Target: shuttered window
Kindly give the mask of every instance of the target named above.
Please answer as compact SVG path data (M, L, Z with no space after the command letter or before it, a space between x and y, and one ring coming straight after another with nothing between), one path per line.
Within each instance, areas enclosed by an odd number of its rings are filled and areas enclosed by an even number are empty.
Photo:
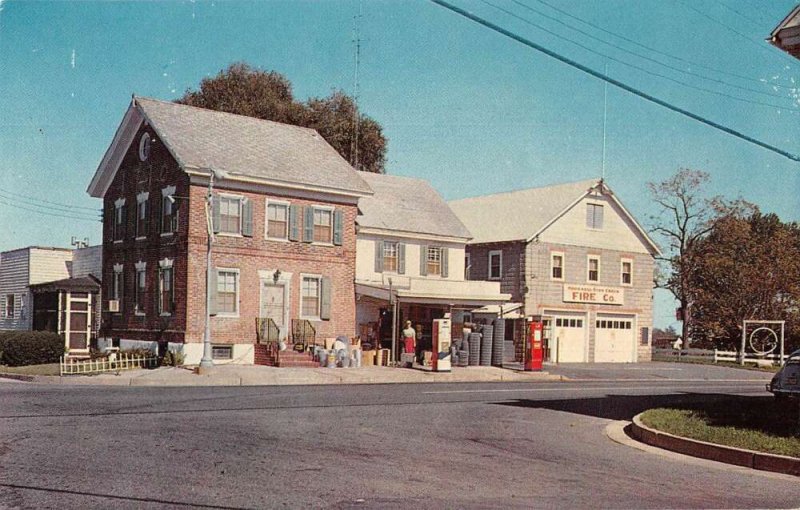
M288 231L289 205L284 203L269 203L267 207L267 237L273 239L288 239Z
M309 318L316 318L320 316L320 287L321 277L304 276L302 280L301 293L301 309L302 317Z
M333 231L333 224L332 219L333 211L326 209L322 209L314 208L313 215L313 241L323 243L331 243L333 239L332 237Z
M398 272L398 242L383 242L383 270L387 272Z
M241 234L241 199L232 197L220 197L219 201L220 213L219 233Z
M441 248L437 247L427 247L426 268L426 273L429 275L441 275L442 271L442 252Z
M589 203L587 206L587 219L586 224L587 228L594 229L598 230L603 228L603 205L599 204L593 204Z

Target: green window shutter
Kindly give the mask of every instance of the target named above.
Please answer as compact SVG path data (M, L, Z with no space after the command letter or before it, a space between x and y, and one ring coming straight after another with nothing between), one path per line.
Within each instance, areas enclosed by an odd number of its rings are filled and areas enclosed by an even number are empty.
M375 272L379 273L383 273L383 240L375 240Z
M216 195L212 197L212 229L214 233L218 233L220 231L221 217L220 198Z
M331 298L332 290L331 279L327 277L323 277L321 280L321 287L320 291L321 295L320 308L320 318L323 320L331 320Z
M242 235L248 237L253 237L253 202L245 197L242 202Z
M398 274L405 274L405 243L398 243L397 249L398 263Z
M290 205L289 210L289 241L300 241L300 234L299 219L301 212L301 207L297 205Z
M333 233L333 244L339 246L343 244L343 217L342 213L339 209L335 209L333 215L334 228Z
M420 276L427 276L427 259L428 245L420 245Z
M445 278L448 277L449 266L448 248L444 247L441 250L441 276Z
M217 287L218 271L215 267L211 269L208 285L210 299L209 300L209 306L208 313L211 317L217 315Z
M305 207L305 213L303 229L303 241L310 244L313 240L313 231L314 211L313 207Z

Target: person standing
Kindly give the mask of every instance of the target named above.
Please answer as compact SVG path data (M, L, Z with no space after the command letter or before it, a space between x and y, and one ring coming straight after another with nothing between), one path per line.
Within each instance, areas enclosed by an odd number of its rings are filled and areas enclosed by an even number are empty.
M412 325L412 321L408 320L405 323L405 327L402 331L403 345L403 359L404 361L409 358L409 353L412 360L415 354L416 342L416 332ZM409 363L406 361L409 365L413 363Z

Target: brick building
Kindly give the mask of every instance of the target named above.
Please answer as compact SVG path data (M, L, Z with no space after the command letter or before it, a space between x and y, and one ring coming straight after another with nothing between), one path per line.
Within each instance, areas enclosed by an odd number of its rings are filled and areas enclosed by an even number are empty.
M653 321L652 297L655 255L661 252L603 181L590 180L452 201L450 207L473 234L466 255L470 278L500 282L501 292L510 293L513 301L522 303L524 315L541 317L545 323L546 359L552 362L632 362L650 359L650 333ZM520 322L514 327L520 330L525 326ZM523 331L516 331L517 342Z
M125 345L160 345L183 350L187 364L197 364L201 358L205 316L207 224L206 203L210 173L224 171L225 177L215 181L211 222L214 231L211 322L214 362L253 363L257 319L268 319L274 334L291 341L300 328L319 337L355 334L355 221L358 199L373 193L356 171L314 130L135 96L87 190L104 201L103 254L103 279L106 295L101 334Z

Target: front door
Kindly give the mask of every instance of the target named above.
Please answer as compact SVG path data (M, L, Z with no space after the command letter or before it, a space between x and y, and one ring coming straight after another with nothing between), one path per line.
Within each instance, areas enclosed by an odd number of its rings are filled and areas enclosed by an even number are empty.
M271 319L279 329L281 338L286 337L286 299L285 292L286 288L284 284L280 282L276 284L272 282L262 281L260 317Z

